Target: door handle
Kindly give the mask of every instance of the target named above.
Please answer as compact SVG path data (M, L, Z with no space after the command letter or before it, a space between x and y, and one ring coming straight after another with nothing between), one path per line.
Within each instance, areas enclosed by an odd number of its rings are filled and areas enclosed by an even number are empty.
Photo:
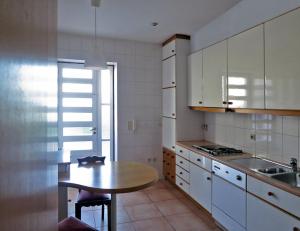
M90 131L92 131L93 134L97 134L96 133L97 128L95 127L91 128Z

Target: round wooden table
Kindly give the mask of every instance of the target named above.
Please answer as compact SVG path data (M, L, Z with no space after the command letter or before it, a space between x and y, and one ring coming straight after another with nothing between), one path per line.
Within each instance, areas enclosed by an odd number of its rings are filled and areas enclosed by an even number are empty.
M59 203L66 205L61 207L67 207L67 187L82 189L93 192L111 193L111 225L112 231L116 231L116 194L137 191L148 187L154 184L158 179L158 173L153 167L140 163L135 162L119 161L115 162L105 161L105 164L95 164L87 166L80 166L77 164L71 164L68 172L59 175L59 182L60 194ZM68 215L63 211L64 215L60 215L60 220Z

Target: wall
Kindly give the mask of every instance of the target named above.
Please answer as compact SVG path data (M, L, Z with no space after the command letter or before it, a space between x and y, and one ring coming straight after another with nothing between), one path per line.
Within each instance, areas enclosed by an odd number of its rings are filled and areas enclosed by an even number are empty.
M255 115L253 114L247 115L227 113L226 114L218 113L205 113L205 121L208 125L208 131L204 131L205 139L218 143L243 149L245 151L261 156L267 157L271 159L288 163L291 157L295 157L299 159L299 117L286 117L266 115ZM243 0L232 8L193 34L191 38L191 52L194 52L217 42L225 39L263 22L300 6L300 0ZM256 141L250 139L251 134L256 135Z
M232 8L193 34L191 38L191 51L194 52L210 45L217 42L225 39L263 22L286 12L295 8L300 7L300 0L242 0Z
M1 80L0 85L0 179L0 222L2 231L15 231L19 230L28 231L38 230L43 231L50 231L57 230L57 166L55 149L57 148L57 125L47 122L47 112L56 108L50 108L48 102L56 103L57 74L56 63L56 1L40 0L1 0L0 7L0 76Z
M157 44L139 42L106 38L97 38L97 50L102 53L107 61L117 62L118 68L118 142L118 154L119 160L134 160L149 163L147 158L156 158L156 162L151 161L150 164L152 164L161 172L161 155L161 100L161 46ZM94 48L94 41L92 37L60 33L58 37L58 58L78 59L85 60ZM137 129L134 133L129 131L127 127L127 122L134 119L136 120Z

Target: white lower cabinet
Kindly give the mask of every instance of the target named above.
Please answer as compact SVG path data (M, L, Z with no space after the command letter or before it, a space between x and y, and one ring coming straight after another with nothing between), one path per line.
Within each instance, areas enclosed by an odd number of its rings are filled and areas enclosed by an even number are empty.
M296 231L300 230L300 221L284 212L267 203L252 195L247 192L247 231Z
M211 173L201 168L196 165L191 163L190 166L190 196L195 200L203 207L208 211L211 212Z

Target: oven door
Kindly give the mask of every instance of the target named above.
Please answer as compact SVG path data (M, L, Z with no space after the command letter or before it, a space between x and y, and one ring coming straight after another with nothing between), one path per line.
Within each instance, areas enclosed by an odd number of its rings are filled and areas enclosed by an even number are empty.
M231 231L246 231L246 191L213 174L212 183L212 214L216 221L222 225L222 226Z

